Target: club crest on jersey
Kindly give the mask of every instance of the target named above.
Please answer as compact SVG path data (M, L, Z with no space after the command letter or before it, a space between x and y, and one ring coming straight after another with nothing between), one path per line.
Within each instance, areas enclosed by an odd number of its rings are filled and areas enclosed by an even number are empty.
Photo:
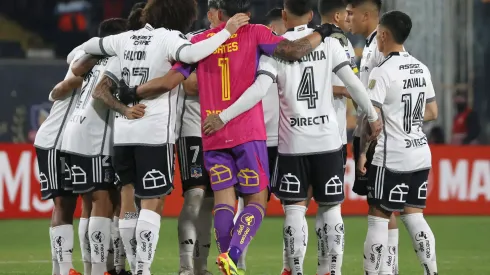
M202 177L202 167L198 165L193 165L195 166L191 166L190 171L191 177L193 178L197 178L195 179Z
M376 84L376 80L372 79L372 81L371 79L368 85L368 88L371 89L373 89L374 88Z

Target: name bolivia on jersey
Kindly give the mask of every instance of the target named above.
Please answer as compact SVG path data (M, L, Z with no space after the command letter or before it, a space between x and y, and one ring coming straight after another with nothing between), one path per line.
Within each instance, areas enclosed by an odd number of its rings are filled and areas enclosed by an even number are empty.
M426 213L442 215L490 215L490 158L490 146L431 146L433 166L428 184L428 199ZM29 144L0 144L0 219L39 218L50 218L53 205L51 200L41 201L40 196L40 181L37 160L34 148ZM346 199L342 208L344 215L364 215L367 210L365 198L358 196L351 191L354 178L354 161L349 156L345 178ZM179 170L176 166L175 186L177 190L167 198L166 203L170 205L182 205L181 187ZM268 215L283 216L282 207L278 199L274 197L268 205ZM164 215L170 217L177 217L180 211L180 207L164 207ZM316 213L315 203L307 211L311 215ZM194 170L194 177L199 175L199 169ZM80 207L77 208L76 216L80 217Z

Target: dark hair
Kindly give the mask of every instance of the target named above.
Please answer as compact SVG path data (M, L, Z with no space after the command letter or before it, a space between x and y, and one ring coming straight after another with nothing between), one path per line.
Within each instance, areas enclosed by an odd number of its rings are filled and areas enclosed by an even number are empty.
M217 9L215 10L219 9L219 0L209 0L208 3L208 10L213 9Z
M144 9L147 3L145 2L139 2L135 4L134 4L131 10L131 12L132 12L138 9Z
M105 20L99 24L98 32L98 36L101 37L106 37L106 36L118 34L126 31L127 29L127 20L122 18L113 18Z
M142 28L143 27L142 18L142 14L143 10L142 8L138 8L133 10L132 10L128 18L128 27L127 25L128 30L137 30Z
M311 2L310 0L284 0L284 8L288 11L297 16L302 16L306 14L307 13L312 11L312 7Z
M269 24L273 21L282 19L282 9L280 8L273 8L268 12L266 16L267 22L267 24Z
M346 0L346 5L350 4L353 8L354 7L367 3L370 3L375 5L377 9L378 12L382 11L381 10L382 5L382 1L380 0Z
M396 43L401 44L405 42L409 35L411 31L412 27L412 22L410 17L406 14L400 11L391 11L386 13L381 17L380 21L380 25L387 28L391 33Z
M251 1L249 0L220 0L219 4L219 8L223 11L226 16L231 17L232 17L238 13L246 13L250 11L251 5Z
M326 15L332 12L337 11L342 9L345 10L346 6L345 1L343 0L319 0L318 3L318 12L322 15Z
M182 32L186 32L192 24L197 19L197 3L193 0L150 0L143 10L142 13L142 23L147 23L156 28L161 28L161 27Z

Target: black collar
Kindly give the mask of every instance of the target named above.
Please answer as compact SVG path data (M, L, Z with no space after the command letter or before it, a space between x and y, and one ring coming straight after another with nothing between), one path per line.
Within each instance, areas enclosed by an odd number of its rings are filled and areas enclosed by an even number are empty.
M374 31L368 38L367 36L366 43L366 47L369 47L372 42L376 36L377 35L377 31Z
M387 58L393 56L400 56L400 52L393 52L389 53L386 57Z

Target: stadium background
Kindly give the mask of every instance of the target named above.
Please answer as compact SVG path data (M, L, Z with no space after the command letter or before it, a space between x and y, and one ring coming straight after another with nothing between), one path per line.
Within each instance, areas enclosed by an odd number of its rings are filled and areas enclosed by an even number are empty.
M406 12L413 18L414 27L405 48L430 67L440 110L439 119L425 126L425 130L433 146L433 168L428 185L428 214L446 216L429 219L438 240L438 257L441 273L490 274L490 259L488 229L490 225L490 116L490 70L485 65L490 63L490 0L384 0L384 11L396 9ZM126 15L135 0L8 0L0 2L0 137L0 224L0 274L47 274L49 269L49 251L46 244L48 223L53 202L41 202L39 194L39 179L37 175L37 160L32 145L37 130L49 113L51 105L47 97L52 87L64 77L67 67L65 57L67 52L91 36L101 19ZM251 248L250 261L253 265L249 274L276 274L280 267L281 219L269 218ZM467 96L469 106L478 114L480 131L475 142L481 145L455 145L450 143L455 115L454 96L457 92ZM360 273L362 265L362 243L366 226L363 217L353 217L346 220L347 238L345 263L349 263L346 274ZM164 236L161 240L158 258L168 260L156 265L157 274L174 274L167 271L177 269L176 219L164 220ZM342 209L345 215L364 215L366 211L365 200L350 191L354 177L354 162L349 157L345 181L347 197ZM401 236L402 269L404 274L420 272L408 238ZM167 200L163 216L174 217L179 214L182 202L179 178L177 174L175 191ZM281 0L254 0L253 22L262 23L265 13L272 8L281 6ZM307 274L314 271L314 228L310 222L310 244ZM206 1L199 1L201 18L193 25L194 30L206 26ZM274 198L268 208L268 216L282 216L282 207ZM363 38L351 37L358 55L362 52ZM353 127L353 109L349 113L349 129ZM442 138L436 138L434 129L442 130ZM313 205L307 212L313 215L317 208ZM70 16L70 23L66 24L66 15ZM75 252L74 259L79 258L79 252Z

